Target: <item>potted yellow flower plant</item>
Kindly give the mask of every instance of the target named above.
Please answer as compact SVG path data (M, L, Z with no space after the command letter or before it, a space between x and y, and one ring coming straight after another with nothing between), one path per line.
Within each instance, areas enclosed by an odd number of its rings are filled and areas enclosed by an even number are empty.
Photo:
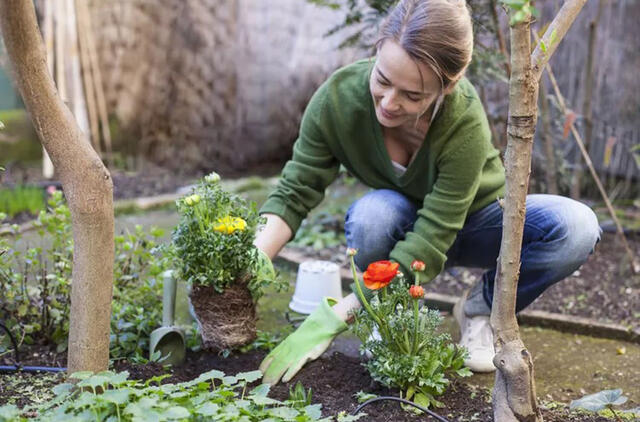
M189 299L200 329L203 348L218 351L232 349L251 342L256 336L256 318L255 305L265 286L275 281L275 274L268 258L253 246L256 229L261 220L255 204L222 189L219 175L211 173L198 183L191 193L176 202L180 220L172 236L172 249L176 259L177 274L189 284Z

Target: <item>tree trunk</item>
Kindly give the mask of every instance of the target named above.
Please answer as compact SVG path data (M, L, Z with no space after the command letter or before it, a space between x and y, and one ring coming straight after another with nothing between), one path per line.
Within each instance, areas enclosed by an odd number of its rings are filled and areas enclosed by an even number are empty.
M499 421L541 421L542 417L536 399L532 360L520 337L518 325L515 317L516 291L520 265L520 256L523 233L526 198L531 165L531 156L536 118L537 84L533 77L531 66L530 24L528 20L517 24L511 30L511 71L509 101L509 111L507 135L508 141L505 156L506 184L503 224L503 234L494 294L491 321L495 336L496 354L494 361L497 369L493 395L494 420Z
M73 116L58 95L47 68L44 46L38 30L34 7L32 1L16 0L0 0L0 24L9 59L15 72L15 80L40 139L51 158L61 182L70 208L73 226L74 246L68 362L68 371L72 373L80 370L99 371L107 369L108 359L114 250L113 187L110 175L100 159L78 127Z
M497 368L493 394L494 420L498 422L542 422L542 415L536 399L533 359L521 340L515 313L516 309L516 296L520 265L520 258L526 207L526 198L531 167L531 156L537 116L538 83L542 70L562 39L586 0L567 0L543 37L545 46L542 50L539 44L531 57L531 46L530 15L526 14L525 18L511 26L511 74L509 88L509 112L507 132L508 140L505 156L506 184L503 224L503 233L494 290L491 318L496 354L493 361Z

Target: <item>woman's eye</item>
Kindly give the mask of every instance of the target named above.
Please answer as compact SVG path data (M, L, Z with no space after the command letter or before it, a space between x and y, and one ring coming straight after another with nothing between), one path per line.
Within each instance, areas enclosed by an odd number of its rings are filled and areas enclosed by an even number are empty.
M385 81L381 79L377 79L378 84L379 84L383 86L388 86L389 84Z
M411 101L416 102L420 101L421 98L410 94L406 94L407 98Z

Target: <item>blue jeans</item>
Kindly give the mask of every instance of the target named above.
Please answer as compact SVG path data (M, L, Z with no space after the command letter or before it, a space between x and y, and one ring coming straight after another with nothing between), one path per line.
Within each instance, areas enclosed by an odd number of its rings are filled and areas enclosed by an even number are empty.
M601 231L594 213L588 206L571 199L555 195L536 194L526 196L526 210L516 308L520 311L531 303L550 286L570 275L584 263L600 238ZM418 206L397 191L383 189L372 191L353 203L347 212L345 219L345 233L348 247L359 249L354 261L362 271L372 262L389 258L389 254L397 242L404 239L406 233L412 229L417 217ZM482 297L490 309L502 232L502 210L496 200L494 202L468 216L447 254L446 266L480 267L487 270L482 277Z

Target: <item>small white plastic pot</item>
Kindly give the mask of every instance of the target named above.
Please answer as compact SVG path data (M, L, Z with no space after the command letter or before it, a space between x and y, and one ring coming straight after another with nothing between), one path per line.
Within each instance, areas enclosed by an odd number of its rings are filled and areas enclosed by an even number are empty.
M289 305L290 309L298 313L305 314L309 314L314 311L324 297L330 297L338 300L342 298L342 291L339 265L329 261L312 260L302 262L299 266L294 294Z

